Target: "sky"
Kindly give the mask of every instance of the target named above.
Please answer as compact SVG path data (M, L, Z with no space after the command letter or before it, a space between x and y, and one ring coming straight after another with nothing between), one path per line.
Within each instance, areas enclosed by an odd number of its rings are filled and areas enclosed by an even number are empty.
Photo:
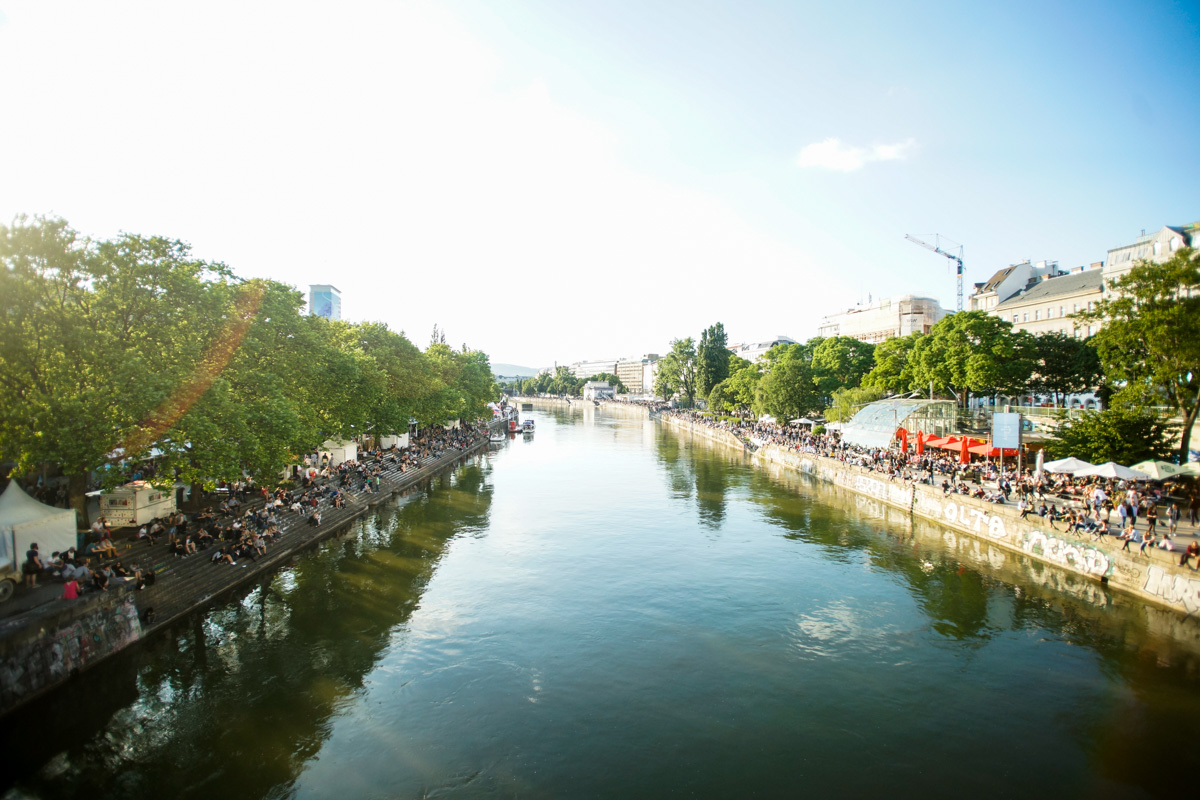
M103 240L123 231L185 240L198 257L226 263L240 276L339 287L345 319L384 321L424 348L436 324L453 344L484 350L496 362L532 367L668 351L671 342L722 321L731 343L814 336L821 317L873 298L912 293L956 304L951 262L904 239L940 235L963 247L967 286L1027 257L1073 267L1098 261L1142 232L1200 220L1200 188L1193 161L1200 128L1200 2L708 2L704 0L442 0L438 2L72 2L0 0L0 223L22 214L60 215L84 235Z

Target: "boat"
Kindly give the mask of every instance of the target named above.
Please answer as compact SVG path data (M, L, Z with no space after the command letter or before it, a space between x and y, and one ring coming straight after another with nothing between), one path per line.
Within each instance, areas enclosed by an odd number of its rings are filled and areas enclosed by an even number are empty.
M507 440L507 436L502 431L497 433L492 433L489 437L489 443L496 445L503 444Z
M530 419L524 421L522 430L526 434L534 434L534 421Z

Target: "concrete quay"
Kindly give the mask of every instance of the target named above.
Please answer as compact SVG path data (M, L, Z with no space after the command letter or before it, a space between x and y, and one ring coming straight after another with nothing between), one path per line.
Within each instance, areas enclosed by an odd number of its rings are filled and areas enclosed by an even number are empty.
M336 510L326 501L321 502L322 524L315 527L307 524L307 512L297 515L287 511L280 525L282 540L269 547L266 555L255 560L242 559L235 565L211 563L211 549L182 559L171 555L165 540L156 545L131 544L118 555L124 563L138 562L144 571L154 571L156 582L141 591L113 580L107 592L91 592L74 601L60 599L62 583L54 582L33 592L18 591L17 597L0 607L0 717L49 692L117 652L171 626L176 621L258 580L291 561L294 556L341 532L375 506L424 483L468 457L487 448L486 436L469 447L423 461L418 469L401 472L397 464L385 464L378 493L348 492L345 507ZM154 608L154 622L146 622L146 611ZM244 504L242 509L260 507L260 501Z
M982 560L1000 564L1015 554L1085 577L1159 607L1191 617L1200 607L1200 573L1178 564L1181 552L1198 535L1197 530L1182 525L1173 539L1174 550L1168 551L1153 547L1140 554L1134 546L1123 552L1123 541L1110 536L1075 535L1053 529L1034 513L1021 520L1015 504L996 504L959 494L944 495L940 487L889 479L881 474L824 457L772 445L753 450L731 433L674 417L658 416L663 425L736 449L763 468L806 474L942 527L944 543L952 547L978 549ZM604 405L606 409L620 407L624 414L636 409L648 415L649 409L617 403Z

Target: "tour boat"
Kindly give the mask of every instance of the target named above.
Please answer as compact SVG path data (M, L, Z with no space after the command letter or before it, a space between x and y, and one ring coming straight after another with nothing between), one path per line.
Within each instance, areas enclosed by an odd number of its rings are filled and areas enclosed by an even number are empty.
M527 434L532 434L534 431L534 421L530 419L524 421L523 426L523 432Z

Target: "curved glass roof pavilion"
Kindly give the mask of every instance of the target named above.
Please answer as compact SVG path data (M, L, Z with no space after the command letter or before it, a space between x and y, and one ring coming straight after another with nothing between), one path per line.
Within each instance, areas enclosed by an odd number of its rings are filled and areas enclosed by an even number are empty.
M905 427L913 438L919 430L928 437L952 435L957 429L957 406L952 400L889 399L874 402L863 407L842 429L842 441L864 447L887 447L893 440L898 427Z

